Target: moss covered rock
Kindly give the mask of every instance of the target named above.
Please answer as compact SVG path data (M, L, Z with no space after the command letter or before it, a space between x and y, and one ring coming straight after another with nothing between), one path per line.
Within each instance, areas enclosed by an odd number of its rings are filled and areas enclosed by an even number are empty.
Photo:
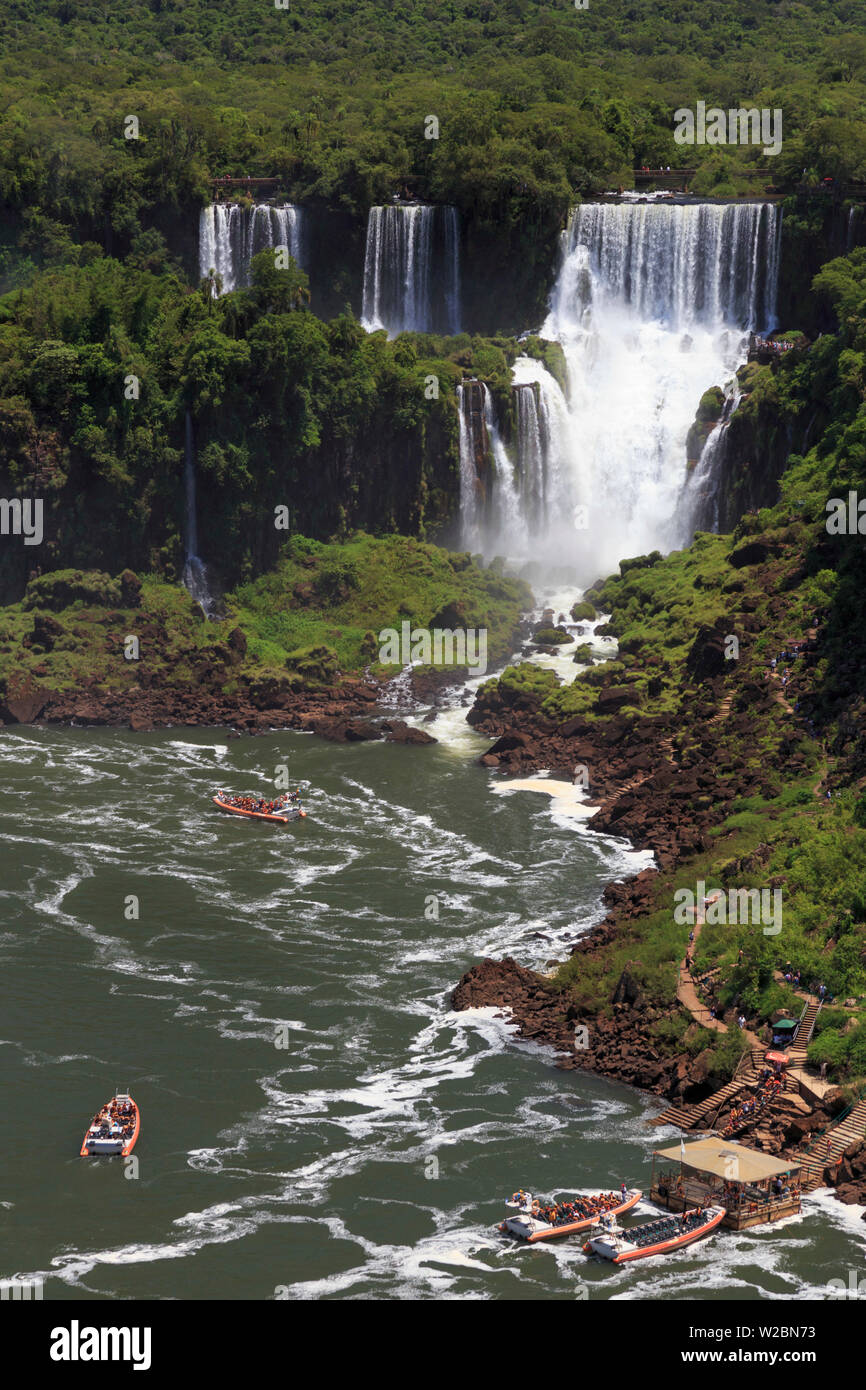
M302 676L305 682L327 684L334 680L338 673L338 660L336 652L322 643L304 648L299 648L287 654L285 663L288 670Z
M59 612L77 601L92 606L117 607L122 603L122 582L103 572L66 569L35 577L28 582L22 603L25 609L41 608Z

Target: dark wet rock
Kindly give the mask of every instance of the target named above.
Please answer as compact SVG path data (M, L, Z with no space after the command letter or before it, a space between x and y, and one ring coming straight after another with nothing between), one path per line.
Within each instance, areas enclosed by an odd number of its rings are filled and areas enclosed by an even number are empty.
M718 627L713 628L702 625L696 636L686 660L686 668L695 680L704 681L712 679L723 674L727 665L725 654L725 633Z
M765 562L773 552L773 548L766 542L761 540L751 540L734 550L729 557L729 561L734 568L740 568Z
M385 733L386 741L410 745L425 745L434 744L438 741L425 731L400 720L390 720L382 723L381 728Z

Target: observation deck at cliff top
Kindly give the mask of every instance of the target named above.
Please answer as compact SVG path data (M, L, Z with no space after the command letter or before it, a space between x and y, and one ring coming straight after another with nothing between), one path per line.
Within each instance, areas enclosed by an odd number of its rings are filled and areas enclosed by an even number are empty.
M654 186L660 190L688 194L689 186L697 171L697 166L688 168L652 168L644 167L632 169L634 188ZM784 193L772 185L772 170L767 167L737 173L736 180L757 184L754 194L715 198L711 193L706 195L709 200L734 202L752 200L760 194L763 201L770 201L783 198Z
M251 191L255 189L259 191L264 189L275 193L283 187L283 180L275 176L252 176L234 177L226 176L211 179L210 182L215 196L222 192Z

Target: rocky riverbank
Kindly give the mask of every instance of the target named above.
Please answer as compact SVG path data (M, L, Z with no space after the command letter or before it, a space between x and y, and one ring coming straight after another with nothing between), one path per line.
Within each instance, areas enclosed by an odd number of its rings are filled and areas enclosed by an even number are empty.
M543 770L583 782L596 813L584 825L654 851L658 868L605 889L603 920L576 935L567 962L554 962L550 978L527 970L511 959L478 962L454 990L453 1007L505 1007L520 1036L555 1049L558 1068L583 1068L685 1107L717 1091L731 1075L741 1054L737 1015L766 1045L772 1041L771 1020L803 1004L767 982L790 954L817 962L811 969L830 970L826 934L812 948L807 928L789 925L784 943L738 931L706 936L696 982L724 1026L709 1030L709 1006L692 1018L675 997L690 926L676 927L672 912L676 887L698 880L786 891L786 902L815 893L801 852L829 833L830 799L863 777L862 757L854 731L863 716L862 681L866 667L862 640L838 640L829 610L816 605L807 576L830 561L825 533L780 507L761 530L750 517L735 537L699 537L690 551L623 562L621 575L587 592L619 639L619 659L595 666L564 689L520 666L481 688L468 721L495 740L480 761L493 772L524 776ZM789 1092L738 1138L768 1153L793 1154L808 1135L826 1128L846 1103L838 1087L816 1104ZM846 1201L866 1192L861 1172L866 1160L849 1154L832 1178Z
M437 742L430 734L394 717L382 718L379 706L384 687L380 681L347 681L334 688L298 691L276 681L253 684L231 697L201 689L186 691L170 689L131 690L107 695L91 688L69 694L31 685L0 701L0 721L6 725L44 723L124 727L141 732L163 727L188 726L227 727L248 734L283 728L315 733L334 742L346 743L376 740L421 745Z

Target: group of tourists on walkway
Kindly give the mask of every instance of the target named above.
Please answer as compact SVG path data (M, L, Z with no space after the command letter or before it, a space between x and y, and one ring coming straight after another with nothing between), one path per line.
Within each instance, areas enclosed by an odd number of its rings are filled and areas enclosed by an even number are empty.
M728 1137L747 1124L770 1105L781 1093L783 1086L780 1076L766 1067L763 1071L753 1098L732 1107L728 1124L723 1131L724 1136Z

